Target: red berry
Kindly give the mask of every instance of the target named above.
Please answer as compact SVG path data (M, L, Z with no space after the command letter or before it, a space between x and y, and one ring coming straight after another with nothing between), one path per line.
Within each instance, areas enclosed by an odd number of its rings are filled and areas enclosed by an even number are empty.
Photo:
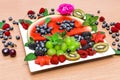
M119 31L118 28L114 27L111 27L111 31L114 32L118 32Z
M5 29L10 28L10 25L7 23L5 23L2 27L3 30L7 30Z
M62 64L66 59L65 55L61 55L59 56L59 60Z
M120 31L120 23L119 22L115 24L115 27L119 29Z
M97 53L95 52L97 51L93 50L91 49L93 48L91 48L87 49L87 51L89 56L92 56Z
M101 22L105 21L105 19L102 15L99 19L100 23Z
M5 31L4 35L5 33L5 36L10 36L10 32L9 31Z
M30 10L26 13L29 15L30 13L31 15L36 13L32 10Z
M39 15L40 14L45 12L45 8L41 8L39 11Z
M84 50L78 50L78 54L79 54L81 58L86 58L88 56L88 52Z
M53 64L58 64L59 62L59 57L57 55L53 55L50 61L52 65Z
M87 41L83 39L83 40L80 41L81 45L83 46L87 44Z
M25 30L27 30L29 26L29 24L24 22L21 23L21 24Z

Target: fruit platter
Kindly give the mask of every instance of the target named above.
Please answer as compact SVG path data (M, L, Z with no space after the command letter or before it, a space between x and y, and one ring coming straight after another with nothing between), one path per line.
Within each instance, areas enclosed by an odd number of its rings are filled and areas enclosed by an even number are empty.
M51 9L52 12L50 14L46 8L41 8L38 15L37 19L33 20L29 20L21 19L19 21L19 26L21 33L23 41L26 54L25 61L28 61L30 72L34 72L56 67L70 64L80 62L89 60L103 57L108 56L115 54L115 53L111 47L105 40L106 36L104 32L102 31L98 31L98 21L99 17L91 14L85 13L83 10L79 9L75 9L73 5L69 4L62 4L58 7L57 11L60 13L55 14L54 9ZM29 18L33 18L34 14L36 13L31 10L27 12Z

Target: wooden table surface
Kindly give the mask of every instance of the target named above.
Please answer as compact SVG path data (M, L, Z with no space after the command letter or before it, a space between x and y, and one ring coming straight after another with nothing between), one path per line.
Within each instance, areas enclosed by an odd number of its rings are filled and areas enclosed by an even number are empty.
M120 56L112 56L95 60L88 61L72 65L61 67L49 70L39 72L35 73L30 73L28 66L26 62L24 62L25 53L22 42L22 39L17 41L15 38L16 35L20 35L19 29L18 26L14 26L14 31L11 32L13 36L13 37L12 41L17 44L17 47L15 48L17 51L17 56L14 58L10 58L10 56L4 57L0 50L0 80L120 80ZM99 10L102 12L98 15L101 16L105 16L107 22L115 21L116 22L120 21L120 0L0 0L0 20L4 19L7 20L9 16L11 16L15 19L13 20L17 20L24 17L29 9L35 10L37 12L41 7L45 7L49 9L52 8L53 8L57 9L58 5L62 3L70 3L74 5L76 9L77 8L80 8L84 10L84 11L88 13L97 14L97 10ZM99 26L99 30L101 30L106 31L107 39L110 45L113 40L106 30L101 29L101 26ZM3 47L3 45L0 39L0 49L4 48Z

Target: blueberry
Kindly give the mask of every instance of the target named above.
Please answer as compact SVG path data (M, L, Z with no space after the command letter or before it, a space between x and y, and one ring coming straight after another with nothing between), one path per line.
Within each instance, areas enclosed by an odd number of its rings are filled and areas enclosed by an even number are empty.
M9 48L3 48L2 50L2 54L5 56L9 55Z
M98 21L96 21L95 24L98 25Z
M36 43L32 43L28 44L29 49L34 50L35 50L36 46L37 47Z
M13 43L11 43L10 46L13 47L16 45Z
M111 26L115 25L115 22L110 22L110 26Z
M70 21L73 23L76 21L74 20Z
M42 49L43 52L47 52L47 49L45 48Z
M2 40L2 43L6 43L6 40Z
M40 42L38 40L34 42L37 44Z
M6 43L9 45L11 45L13 43L10 41Z
M62 24L60 22L56 22L57 26L58 25Z
M68 27L66 29L69 33L71 29Z
M13 30L15 28L11 27L10 26L10 30Z
M116 36L116 34L112 34L112 38L115 38Z
M103 23L105 24L102 24L102 28L103 28L107 27L107 23Z
M55 9L53 8L50 10L54 12Z
M119 47L116 49L120 51L120 47Z
M20 38L20 36L16 36L16 39L19 40Z
M43 28L43 29L47 29L48 28L46 23L45 25L44 23Z
M52 28L54 27L49 27L50 30L54 29Z
M78 35L73 36L76 38L77 38L80 36Z
M49 32L50 34L51 30L49 28L46 30L48 34Z
M13 23L14 24L18 25L18 22L14 20Z
M117 44L114 42L112 42L112 45L115 46Z
M69 49L67 49L67 53L70 53L72 51Z
M75 26L74 23L70 23L70 26L73 27Z
M119 42L117 46L120 47L120 43Z
M106 30L110 30L110 28L108 27L106 27Z
M119 33L116 33L116 36L119 36Z
M106 24L106 21L103 21L103 24Z
M84 37L87 36L91 36L91 32L84 32L80 35Z
M119 40L119 38L116 38L115 41L118 42Z
M4 47L8 47L8 44L6 43L4 43Z
M90 36L85 36L84 38L85 40L89 40L90 38Z
M62 23L60 26L61 27L65 29L66 29L67 26L66 25Z
M0 38L3 38L3 35L0 35Z
M109 31L109 34L112 34L112 31Z
M54 12L50 12L49 15L54 15L55 13Z
M2 20L3 23L7 22L5 21L7 20Z
M43 48L46 46L44 45L46 44L42 43L39 45Z
M8 20L11 21L14 19L11 17L9 17Z
M64 24L68 27L70 27L70 24L66 23Z
M62 30L63 28L64 27L59 27L59 30Z
M3 36L4 41L5 40L8 40L8 37L7 36Z

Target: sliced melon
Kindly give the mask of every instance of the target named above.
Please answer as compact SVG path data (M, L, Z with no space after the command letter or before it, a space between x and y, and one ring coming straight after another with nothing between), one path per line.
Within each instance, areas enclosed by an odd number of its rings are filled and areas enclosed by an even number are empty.
M50 32L53 34L57 32L63 32L63 30L59 30L59 26L55 23L58 22L62 22L64 20L75 20L75 28L73 29L69 32L67 32L67 35L72 36L70 35L81 34L83 32L87 31L91 31L91 27L87 26L84 26L82 25L83 21L82 19L77 18L73 16L69 16L55 15L52 15L48 16L41 18L33 23L32 23L28 29L28 37L32 37L35 41L38 40L45 40L45 38L38 33L36 33L36 29L35 26L38 25L42 25L46 22L44 22L46 18L51 18L51 20L48 24L48 27L53 27L53 30Z

